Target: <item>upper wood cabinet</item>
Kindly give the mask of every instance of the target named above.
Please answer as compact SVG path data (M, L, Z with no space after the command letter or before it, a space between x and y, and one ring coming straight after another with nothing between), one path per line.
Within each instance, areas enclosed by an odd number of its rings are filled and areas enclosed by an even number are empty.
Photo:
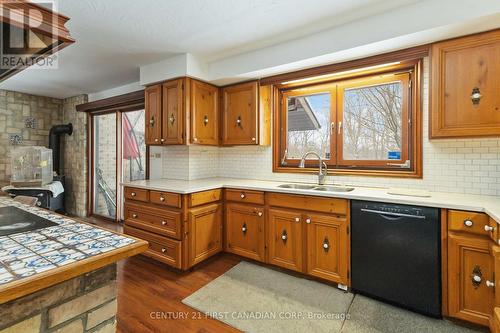
M239 84L222 88L222 145L270 145L270 116L271 102L270 104L271 91L270 86L260 87L257 81Z
M161 88L160 84L159 85L151 86L145 89L145 115L146 121L145 138L146 144L154 145L155 144L160 144L161 134L161 118L162 108L161 101L162 103Z
M217 145L219 140L218 129L218 87L189 78L180 78L152 86L147 87L145 91L146 131L146 144L153 145L169 145L190 144Z
M219 140L218 125L219 121L218 102L218 87L205 83L193 80L191 80L191 139L191 143L207 145L218 145Z
M450 40L433 44L431 54L431 112L430 138L486 136L500 136L500 130L500 60L500 30L493 31Z

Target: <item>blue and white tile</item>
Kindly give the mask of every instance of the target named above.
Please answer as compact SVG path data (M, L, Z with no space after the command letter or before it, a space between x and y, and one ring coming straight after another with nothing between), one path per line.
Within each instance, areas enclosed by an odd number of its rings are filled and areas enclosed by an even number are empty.
M53 226L51 227L42 229L41 231L40 229L40 233L47 236L47 237L51 237L56 238L63 235L69 234L72 232L60 226Z
M93 230L87 231L82 233L82 235L84 235L89 238L93 239L97 239L114 235L114 234L108 231L103 230L94 228Z
M57 267L55 265L40 256L33 256L31 257L13 260L4 264L15 274L22 277L26 277L52 269Z
M70 233L57 237L56 239L57 241L69 246L70 246L86 242L90 240L92 240L91 239L82 234L74 233Z
M84 259L88 256L83 253L72 249L65 249L67 248L43 254L42 255L45 259L58 266L62 266L76 261Z
M17 242L24 245L40 240L43 240L47 238L44 235L37 232L24 232L26 233L22 233L9 236Z
M28 249L38 254L40 254L50 252L64 247L64 245L63 244L52 240L46 239L46 240L34 242L27 245L26 246Z
M73 223L65 225L64 224L64 228L69 230L73 232L85 232L94 229L92 226L87 225L79 223L74 223L73 221Z
M76 248L77 249L89 255L96 255L102 253L108 252L113 250L116 248L107 243L97 240L93 240L91 241L77 245Z
M0 285L3 284L7 283L15 279L15 276L10 273L9 272L5 270L4 272L0 273Z
M0 237L0 250L10 248L14 246L20 245L19 244L10 238L5 236L6 237Z
M108 237L99 239L99 240L107 243L113 247L115 248L119 248L130 244L135 243L135 240L125 237L119 235L113 234L113 235Z
M34 253L21 245L16 245L18 246L11 247L7 249L1 250L0 251L0 261L2 262L6 262L11 261L17 259L21 259L29 257L34 255Z

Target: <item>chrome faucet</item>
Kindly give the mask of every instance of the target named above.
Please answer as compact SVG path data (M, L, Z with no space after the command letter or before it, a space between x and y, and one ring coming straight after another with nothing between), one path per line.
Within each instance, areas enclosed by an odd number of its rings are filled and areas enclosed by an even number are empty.
M299 164L299 168L304 168L305 166L305 161L308 155L315 155L319 160L318 185L324 185L326 180L328 170L326 164L323 160L321 156L317 153L313 151L308 151L310 152L307 152L303 155Z

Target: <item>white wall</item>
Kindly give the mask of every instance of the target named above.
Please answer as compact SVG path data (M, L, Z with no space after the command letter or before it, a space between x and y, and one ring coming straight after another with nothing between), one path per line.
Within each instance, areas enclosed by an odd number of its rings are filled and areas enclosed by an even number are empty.
M429 62L426 58L424 62L423 99L423 179L411 179L353 176L329 176L328 183L336 183L369 186L421 188L436 191L466 193L489 195L500 195L500 138L428 140L429 88ZM272 147L225 147L221 148L192 146L164 147L162 152L163 162L163 177L177 179L198 179L216 176L225 177L271 180L314 182L318 179L316 175L289 174L272 172Z
M144 87L138 82L135 82L116 87L106 90L98 92L88 94L89 102L120 95L144 89Z

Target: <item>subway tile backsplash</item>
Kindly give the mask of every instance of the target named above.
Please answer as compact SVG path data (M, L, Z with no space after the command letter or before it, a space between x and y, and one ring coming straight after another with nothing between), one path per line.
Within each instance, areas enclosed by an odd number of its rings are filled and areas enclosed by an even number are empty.
M433 191L491 195L500 195L500 138L454 139L428 140L429 96L428 82L429 65L428 58L424 60L423 100L423 179L413 179L349 176L329 176L327 182L331 183L370 186L419 188ZM272 172L272 148L247 146L234 147L171 146L162 148L162 177L166 178L188 180L212 177L225 177L270 180L314 182L318 179L316 175L289 174Z

